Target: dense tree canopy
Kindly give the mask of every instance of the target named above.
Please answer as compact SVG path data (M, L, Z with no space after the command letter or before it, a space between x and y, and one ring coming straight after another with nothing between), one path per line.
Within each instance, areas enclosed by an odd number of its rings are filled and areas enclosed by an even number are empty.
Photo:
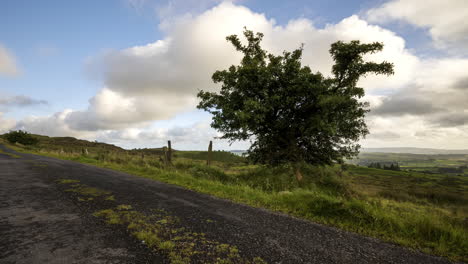
M379 52L384 48L382 43L361 44L358 40L347 43L339 41L331 45L330 53L335 63L332 69L333 77L326 77L319 72L313 73L308 66L301 66L302 47L291 52L284 52L279 57L269 53L261 48L262 33L254 33L246 29L244 35L248 41L247 45L243 45L237 35L228 36L227 40L233 44L236 49L244 54L241 64L225 70L217 71L212 75L213 82L223 84L219 93L200 91L198 96L201 100L198 107L211 113L214 117L211 126L224 134L223 138L231 140L251 140L252 144L248 152L249 158L258 163L277 165L284 163L291 163L296 167L303 162L320 165L330 164L357 155L360 146L356 142L368 133L364 117L368 111L368 103L358 100L364 96L364 89L356 86L359 78L369 73L393 75L393 64L387 62L377 63L363 61L363 54ZM297 168L296 175L300 181L302 176Z

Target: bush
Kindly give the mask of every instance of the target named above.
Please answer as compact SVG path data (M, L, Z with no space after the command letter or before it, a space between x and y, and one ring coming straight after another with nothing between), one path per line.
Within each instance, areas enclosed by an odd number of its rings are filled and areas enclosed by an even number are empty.
M12 131L10 132L5 134L4 137L7 140L11 143L19 143L25 145L34 145L38 143L38 139L26 132L21 130L17 130L19 131Z

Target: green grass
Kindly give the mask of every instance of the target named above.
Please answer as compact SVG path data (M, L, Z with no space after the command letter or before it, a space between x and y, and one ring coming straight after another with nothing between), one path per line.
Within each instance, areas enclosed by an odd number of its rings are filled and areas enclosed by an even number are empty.
M213 161L231 163L243 163L245 162L245 158L226 151L213 151L212 153L211 160ZM206 151L177 151L179 152L175 152L174 157L177 158L179 157L194 160L201 160L206 161L208 156L208 152Z
M193 190L257 207L262 207L362 234L375 237L429 253L448 257L453 260L468 261L468 226L466 220L468 216L467 196L468 182L466 177L400 171L392 171L347 165L344 171L339 167L318 167L304 166L305 181L299 185L294 178L290 167L273 168L246 164L242 157L237 161L231 160L214 162L213 167L207 167L199 154L178 152L172 167L166 168L158 162L157 155L135 155L110 153L105 155L101 152L84 155L73 153L43 152L33 149L15 149L76 161L125 172L139 176L182 186Z

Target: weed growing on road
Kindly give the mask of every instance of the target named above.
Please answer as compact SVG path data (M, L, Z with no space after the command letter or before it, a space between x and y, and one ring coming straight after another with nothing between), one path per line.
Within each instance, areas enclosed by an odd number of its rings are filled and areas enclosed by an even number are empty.
M106 197L105 200L110 201L115 201L115 196L114 195L110 195Z
M70 184L77 183L81 182L79 180L67 179L60 179L56 181L60 184Z
M101 189L88 186L84 184L80 184L80 180L68 179L60 179L56 181L60 184L69 185L70 185L71 188L64 190L68 192L76 193L83 196L84 197L77 197L78 201L84 202L87 201L91 201L98 197L104 197L104 200L112 201L116 199L113 194L112 196L111 192L107 191Z
M172 264L183 264L195 262L214 263L224 264L235 263L258 264L267 263L260 258L248 259L242 257L238 249L234 246L227 244L220 243L214 240L207 239L204 233L197 233L188 231L184 228L177 227L179 220L175 217L169 215L162 210L149 216L132 209L131 205L120 205L113 209L107 209L96 212L93 215L97 217L103 217L108 224L113 224L124 225L130 233L149 247L164 252L168 257Z
M132 205L122 204L110 209L105 209L94 213L93 216L105 218L106 223L116 225L123 225L131 234L150 248L164 252L173 264L181 264L192 263L193 259L207 263L229 264L234 263L259 264L266 263L260 258L255 258L251 260L246 259L241 256L239 250L234 246L223 244L213 240L207 239L203 233L188 232L185 228L178 227L179 220L175 217L169 215L163 210L152 210L152 214L148 216L133 209ZM83 202L90 202L95 200L95 198L102 197L108 201L114 201L115 197L110 192L82 184L78 180L68 179L60 179L55 182L72 187L64 191L78 194L78 201Z

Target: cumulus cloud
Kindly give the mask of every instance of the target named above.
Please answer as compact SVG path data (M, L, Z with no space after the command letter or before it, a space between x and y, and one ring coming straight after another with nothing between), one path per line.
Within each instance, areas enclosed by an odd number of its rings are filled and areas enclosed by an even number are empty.
M61 112L58 112L50 116L30 116L21 120L15 124L14 128L15 130L19 129L38 134L52 136L70 136L84 138L91 138L94 136L94 132L82 131L78 131L71 129L65 121L66 117L73 111L69 109L67 109Z
M458 89L468 91L468 77L464 78L462 78L453 83L452 87L456 89Z
M15 76L19 74L20 72L17 66L16 61L14 57L10 51L6 49L3 45L0 44L0 75L11 76Z
M414 79L409 85L395 93L380 97L380 101L377 106L372 109L371 115L384 116L403 116L408 115L415 116L426 122L427 126L454 127L465 125L468 119L468 95L465 91L468 78L468 74L465 70L468 65L468 59L441 59L437 60L432 60L422 61L420 65L420 71L414 74Z
M468 16L468 6L466 0L452 0L448 1L432 0L391 0L382 5L367 12L368 18L370 21L379 23L397 20L405 21L418 27L427 28L431 36L438 46L443 47L457 47L463 51L468 47L468 25L465 20Z
M428 123L428 121L420 116L408 115L402 116L369 116L367 122L371 133L360 143L365 147L428 147L446 149L460 149L465 147L468 141L468 124L454 127L435 126Z
M468 59L451 59L431 59L421 61L419 71L414 74L412 82L402 89L396 92L374 98L373 107L367 119L371 134L362 142L366 146L405 146L447 148L460 149L468 143L468 96L465 86L468 74L462 69L468 67ZM398 140L384 136L388 131L399 136Z
M348 41L358 39L364 42L380 41L386 43L383 53L368 56L372 60L381 61L385 60L395 62L396 66L396 74L389 78L371 76L360 83L370 90L389 89L398 89L411 80L411 75L416 69L419 60L405 49L405 43L403 39L392 32L377 26L370 25L356 16L349 17L337 24L329 25L322 29L316 28L310 20L304 19L293 20L284 26L277 25L274 20L267 19L265 15L256 13L244 7L225 2L197 16L184 16L164 24L165 38L146 45L110 52L95 58L89 64L91 71L100 73L106 88L90 100L90 105L87 110L70 114L67 120L72 128L79 130L91 130L121 128L155 120L167 119L183 111L193 110L197 101L196 94L200 89L214 91L220 88L212 83L211 76L216 70L227 68L231 65L240 63L241 55L224 39L228 35L235 34L242 35L244 25L252 30L265 33L264 47L271 52L278 54L285 50L293 50L305 43L303 63L316 70L329 74L333 63L328 51L331 43L340 40Z
M180 125L167 128L146 128L142 129L134 128L130 128L119 130L106 131L98 132L96 136L97 140L100 141L108 142L122 146L126 148L137 148L160 147L167 145L167 141L170 140L174 149L183 150L206 150L210 141L213 141L214 149L247 149L249 146L248 142L238 142L231 144L226 140L218 139L222 135L210 127L209 121L201 121L187 126Z
M90 101L88 109L83 111L74 111L68 114L65 120L72 129L79 130L93 131L105 129L119 129L129 127L136 125L140 126L152 120L168 119L174 116L175 114L184 109L193 109L196 104L195 98L181 95L180 96L176 93L164 94L159 95L158 93L141 96L126 96L118 91L114 91L109 89L103 89L95 96Z
M420 115L429 114L434 112L444 110L436 106L430 101L426 99L421 99L417 97L414 97L414 94L407 95L403 93L398 93L398 94L390 96L384 99L379 107L375 108L371 113L377 115L386 116L403 115L407 114Z
M16 124L16 121L12 119L8 119L3 117L3 113L1 111L0 113L0 134L3 133L5 133L14 128Z

